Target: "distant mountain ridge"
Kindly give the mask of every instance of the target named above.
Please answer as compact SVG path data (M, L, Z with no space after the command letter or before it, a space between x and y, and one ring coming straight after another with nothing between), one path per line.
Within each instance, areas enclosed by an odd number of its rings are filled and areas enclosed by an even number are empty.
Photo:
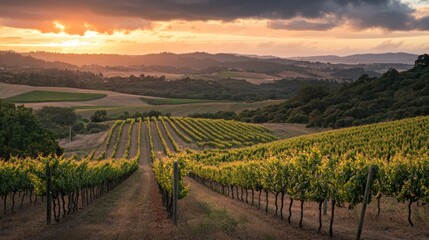
M101 54L77 54L40 52L18 53L11 51L2 51L0 55L0 66L8 68L51 68L79 70L95 73L102 73L108 76L119 76L140 75L169 76L170 81L182 77L189 77L195 79L201 79L226 78L242 79L259 84L265 82L271 82L275 79L333 80L339 82L355 80L363 74L371 76L377 76L391 68L401 71L411 68L412 64L394 63L354 64L337 64L316 62L315 59L299 60L288 59L268 56L243 55L231 53L224 53L212 54L204 52L199 52L179 54L165 52L156 54L136 55ZM383 55L377 58L386 57L386 62L395 57Z
M392 53L370 54L356 54L342 57L334 55L317 56L303 57L295 57L289 58L293 60L304 61L329 63L338 64L340 63L345 64L362 64L385 63L408 64L414 64L415 59L419 56L416 54L414 54L399 52L397 53Z
M362 64L385 63L406 64L413 65L418 55L406 53L359 54L342 57L333 55L319 56L283 58L272 56L266 56L248 55L229 53L222 53L212 54L204 52L198 52L178 54L166 52L141 55L96 54L71 54L44 52L30 52L23 54L47 61L61 61L80 66L96 64L103 66L120 66L143 65L165 65L185 67L218 65L223 62L265 62L283 64L298 64L303 61L310 62L319 62L339 64Z
M34 68L47 68L70 69L76 69L79 68L75 65L70 64L58 61L47 61L35 58L31 56L27 56L11 51L0 51L0 67L18 67L23 68L21 67Z

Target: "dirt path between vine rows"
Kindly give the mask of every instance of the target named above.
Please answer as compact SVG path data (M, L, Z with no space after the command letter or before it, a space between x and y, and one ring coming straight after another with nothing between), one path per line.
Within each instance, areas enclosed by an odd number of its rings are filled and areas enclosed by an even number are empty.
M165 153L164 148L161 142L160 137L157 131L155 123L152 121L151 120L149 125L151 130L151 131L154 148L156 158L159 158L165 156Z
M132 158L136 156L138 148L142 147L141 146L137 146L138 140L138 135L139 123L137 120L134 124L131 136L132 137L131 142L131 144L129 154L129 158ZM144 125L143 125L144 123L142 121L142 129ZM140 140L143 141L143 140L144 139ZM143 133L139 133L141 134ZM144 135L140 135L142 136Z
M129 129L131 126L131 124L127 122L128 123L125 123L124 127L123 127L121 135L120 140L117 151L114 157L114 158L118 158L118 159L122 158L123 155L126 149L126 147L128 140L128 133Z

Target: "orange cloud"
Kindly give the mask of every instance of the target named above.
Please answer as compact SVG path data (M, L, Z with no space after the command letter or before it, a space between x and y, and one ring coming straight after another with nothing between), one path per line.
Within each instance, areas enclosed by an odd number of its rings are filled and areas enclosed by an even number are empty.
M18 28L35 29L43 33L58 33L62 32L74 35L83 35L88 31L94 31L105 34L111 34L116 31L127 32L139 29L147 29L151 28L151 21L149 21L137 18L119 17L114 17L90 14L78 14L64 13L50 16L45 19L45 17L37 18L41 16L32 16L35 18L27 19L31 16L20 18L2 18L0 15L0 26L5 26Z

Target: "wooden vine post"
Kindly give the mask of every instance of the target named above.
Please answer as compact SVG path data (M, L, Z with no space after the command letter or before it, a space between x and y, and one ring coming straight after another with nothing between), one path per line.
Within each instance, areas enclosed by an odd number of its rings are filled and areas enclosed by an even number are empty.
M52 201L52 171L50 165L50 161L48 160L46 164L46 170L47 184L46 188L47 206L47 224L48 226L51 222Z
M373 180L373 179L375 172L375 168L374 166L370 166L364 195L363 204L361 211L360 217L359 219L357 232L356 239L359 240L361 239L361 235L364 221L365 214L371 191L371 187Z
M173 178L173 219L174 225L177 225L178 216L177 211L178 213L178 206L179 188L179 172L178 163L176 160L173 164L173 173L174 171Z

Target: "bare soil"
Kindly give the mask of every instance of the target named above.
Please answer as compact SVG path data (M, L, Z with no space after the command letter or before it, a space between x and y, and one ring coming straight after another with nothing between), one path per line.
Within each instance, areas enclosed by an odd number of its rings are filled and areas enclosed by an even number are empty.
M145 121L142 123L141 134L141 146L140 144L141 151L140 162L152 162L152 160L150 154L150 145L148 131L147 124Z
M71 156L76 155L82 157L86 156L95 149L97 149L95 155L95 156L105 149L104 141L108 133L108 130L99 133L91 134L79 134L74 137L71 142L67 139L61 139L58 144L64 149L66 158Z
M152 121L151 120L150 125L152 136L152 138L154 146L155 156L158 158L165 156L164 148L161 142L159 135L158 135L156 127L154 122Z
M40 196L35 204L29 202L29 194L24 199L23 209L20 209L20 204L21 200L18 196L16 193L15 211L13 213L10 208L11 208L12 202L8 195L6 206L7 206L7 212L4 216L3 209L3 198L0 204L1 208L0 221L0 239L24 239L29 236L34 235L42 228L46 226L46 202L42 202ZM35 197L33 194L32 199L34 202Z

